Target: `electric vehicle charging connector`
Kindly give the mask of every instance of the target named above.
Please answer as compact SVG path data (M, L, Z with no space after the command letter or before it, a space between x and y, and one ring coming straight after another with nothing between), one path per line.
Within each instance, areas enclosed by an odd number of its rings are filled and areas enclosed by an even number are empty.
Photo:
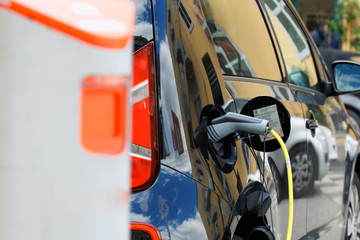
M289 204L289 208L288 227L286 240L290 240L292 235L293 221L293 191L292 172L289 154L284 142L280 136L273 130L269 128L269 121L248 116L241 114L234 113L230 112L223 115L212 120L207 127L208 137L212 142L217 142L229 135L237 131L241 131L246 132L253 134L260 135L265 135L266 132L268 132L274 136L279 143L283 151L286 163L288 182Z
M219 141L230 134L235 132L239 130L241 131L259 135L264 135L268 126L269 126L269 121L248 116L231 112L216 118L211 121L211 125L208 126L208 135L209 139L215 142Z

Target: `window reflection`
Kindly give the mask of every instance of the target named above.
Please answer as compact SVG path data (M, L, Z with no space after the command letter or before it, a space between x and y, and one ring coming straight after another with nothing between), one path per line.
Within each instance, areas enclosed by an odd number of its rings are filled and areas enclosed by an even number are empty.
M192 95L192 100L194 104L196 116L198 121L199 121L200 115L202 108L202 103L200 94L200 90L197 83L195 74L192 62L188 57L185 62L186 72L186 77L190 91L191 97Z
M134 29L135 42L135 49L139 48L152 39L153 39L153 27L152 14L150 10L152 8L150 7L151 3L150 0L133 0L136 6L136 17Z
M213 0L201 0L201 4L210 36L213 42L220 66L223 74L227 75L268 79L281 81L280 71L274 49L265 24L255 1L250 0L244 1L229 1L224 5L221 1Z
M255 73L253 72L245 54L239 49L237 47L233 41L227 36L225 30L224 30L219 27L222 31L218 31L213 38L214 43L216 44L215 48L221 68L224 74L241 76L252 77L256 77ZM219 35L218 38L216 35Z
M203 57L202 59L203 65L205 69L211 88L212 94L213 94L214 102L220 105L224 104L224 102L221 90L219 81L214 67L210 57L208 53L206 53Z
M268 11L282 51L284 58L289 81L294 84L304 87L317 89L317 84L318 82L314 63L309 46L307 45L307 41L303 31L297 21L284 1L265 0L264 2Z

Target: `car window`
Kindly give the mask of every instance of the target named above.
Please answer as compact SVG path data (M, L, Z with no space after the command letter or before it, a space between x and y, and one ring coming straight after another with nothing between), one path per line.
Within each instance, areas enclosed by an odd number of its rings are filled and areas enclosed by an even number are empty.
M271 39L261 13L258 6L254 0L241 0L243 1L233 0L227 1L225 5L222 1L214 0L200 0L202 7L209 30L209 36L214 44L215 49L223 75L240 76L267 79L281 81L282 79L277 59Z
M315 67L312 55L305 35L298 22L284 1L280 0L264 0L265 5L268 12L275 32L277 36L284 59L288 76L290 83L309 88L317 89L318 85L318 81Z

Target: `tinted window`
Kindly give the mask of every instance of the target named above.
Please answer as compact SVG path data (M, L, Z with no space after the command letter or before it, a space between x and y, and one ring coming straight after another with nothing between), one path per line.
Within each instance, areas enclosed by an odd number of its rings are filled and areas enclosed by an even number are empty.
M277 36L284 59L288 76L290 82L297 85L310 88L317 88L318 81L313 59L306 37L299 24L284 1L272 0L264 0L267 9L272 23Z
M209 34L214 44L215 49L220 65L223 74L230 75L261 78L281 81L281 76L273 45L268 33L267 28L263 20L262 15L257 5L254 0L235 0L227 1L225 5L223 1L215 0L200 0L202 7L209 30Z

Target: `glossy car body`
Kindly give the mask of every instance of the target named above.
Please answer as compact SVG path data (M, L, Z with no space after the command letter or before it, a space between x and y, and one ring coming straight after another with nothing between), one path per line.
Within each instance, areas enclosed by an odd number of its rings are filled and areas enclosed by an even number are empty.
M148 44L154 43L155 75L157 92L155 113L158 125L156 146L159 156L159 167L152 185L131 195L131 221L150 224L157 228L163 239L247 239L260 227L269 232L277 239L285 239L288 219L288 204L286 192L279 195L279 189L286 186L285 173L285 160L281 150L265 153L254 150L242 140L234 141L232 168L225 171L221 168L222 164L211 154L203 154L194 138L195 133L203 119L202 110L209 105L221 106L225 111L240 112L249 101L259 96L267 96L280 101L291 115L292 123L290 136L286 143L291 156L301 154L302 163L292 166L300 168L304 178L309 184L299 191L294 206L293 239L341 239L355 234L357 224L350 224L358 218L352 218L352 205L349 200L356 192L351 186L360 169L356 167L359 153L357 136L323 66L317 50L289 1L261 0L228 1L225 5L222 1L210 0L152 1L135 1L137 8L137 20L135 28L135 49L139 51ZM263 217L260 209L249 208L254 194L259 193L262 197L254 200L264 202L271 198L268 211ZM309 120L317 121L318 127L309 127ZM137 239L139 232L133 231L133 239Z

